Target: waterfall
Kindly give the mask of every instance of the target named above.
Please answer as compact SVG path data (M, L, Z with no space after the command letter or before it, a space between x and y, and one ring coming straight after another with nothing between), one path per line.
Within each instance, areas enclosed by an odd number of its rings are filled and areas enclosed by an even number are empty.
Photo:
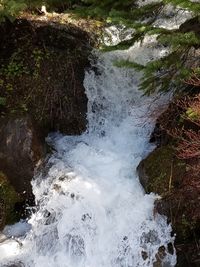
M155 262L163 261L160 266L175 266L177 255L169 253L167 248L169 243L173 243L174 239L171 235L171 226L167 224L166 218L154 212L154 201L158 196L151 194L146 194L140 184L136 170L139 163L155 146L149 144L149 137L154 127L155 121L166 101L166 97L157 95L149 97L144 96L138 89L139 82L142 74L130 69L114 67L113 61L123 59L132 59L143 64L154 58L162 56L167 51L158 47L153 37L146 37L142 46L138 43L126 51L119 51L106 53L94 52L93 60L94 68L86 72L84 83L88 100L88 127L86 132L79 136L64 136L60 134L52 134L48 137L48 141L54 148L54 152L49 159L45 171L37 175L32 183L37 205L36 209L29 221L31 228L24 237L19 238L17 243L10 243L10 255L1 252L0 259L4 266L9 263L17 262L27 267L153 267Z

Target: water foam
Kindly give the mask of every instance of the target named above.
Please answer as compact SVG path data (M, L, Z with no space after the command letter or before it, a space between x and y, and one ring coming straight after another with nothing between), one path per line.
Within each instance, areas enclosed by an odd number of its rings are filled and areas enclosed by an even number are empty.
M48 140L55 149L47 164L48 171L46 175L41 173L33 180L33 188L38 208L29 221L32 227L25 237L20 239L21 245L14 249L15 253L1 253L0 258L2 263L9 262L21 262L28 267L141 267L152 267L154 262L162 258L164 266L175 266L176 256L167 252L167 244L174 241L171 235L171 226L167 224L166 218L154 213L154 202L156 198L155 194L146 195L140 184L136 170L137 165L153 148L148 141L155 122L155 111L159 110L164 100L157 97L144 97L138 89L139 80L141 75L129 69L121 69L113 66L113 60L120 59L136 59L143 63L164 53L156 45L153 38L148 37L142 47L138 44L126 51L120 51L103 54L95 54L95 71L88 71L85 76L85 86L88 99L88 130L80 136L64 136L57 134L50 135ZM158 252L161 246L164 252L161 256Z

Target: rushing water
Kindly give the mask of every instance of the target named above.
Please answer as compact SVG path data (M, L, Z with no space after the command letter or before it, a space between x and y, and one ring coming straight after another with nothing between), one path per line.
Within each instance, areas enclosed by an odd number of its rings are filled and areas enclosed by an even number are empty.
M88 130L80 136L63 136L55 133L49 137L48 142L54 147L55 151L48 161L46 174L42 173L33 180L33 189L37 203L37 209L30 219L31 230L24 237L6 244L0 248L0 259L3 267L9 262L20 262L29 267L152 267L155 261L163 260L163 266L175 266L176 256L167 252L167 244L174 241L171 235L171 227L167 225L166 218L154 213L154 202L156 198L155 194L146 195L140 184L136 170L137 165L153 148L148 141L158 115L165 100L157 97L144 97L138 90L139 79L141 75L129 69L119 69L112 64L115 59L133 59L143 63L166 52L157 47L152 38L147 38L142 47L138 44L126 51L113 52L95 55L95 68L86 73L84 83L89 101L88 106ZM157 253L161 246L163 253Z

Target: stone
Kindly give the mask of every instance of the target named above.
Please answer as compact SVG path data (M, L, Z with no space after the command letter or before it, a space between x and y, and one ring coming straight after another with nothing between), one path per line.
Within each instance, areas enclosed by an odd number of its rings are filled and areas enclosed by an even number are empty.
M7 177L9 181L16 191L23 197L28 199L32 197L32 190L30 181L31 181L34 175L34 170L35 168L43 157L45 153L45 149L44 144L40 139L37 131L34 125L34 123L28 115L24 117L14 118L5 118L0 120L0 137L1 135L0 144L0 169Z
M16 208L16 205L20 203L22 200L18 194L10 183L7 177L4 173L0 171L0 230L2 230L4 228L5 224L11 224L15 222L19 219L19 212ZM1 239L1 235L0 238L0 242L2 242Z
M3 199L0 199L0 229L2 229L4 227L5 223L5 204ZM1 241L1 235L0 237L0 243Z
M151 141L156 142L158 147L145 158L139 165L137 169L138 171L140 181L144 188L146 193L154 192L160 195L160 198L155 201L154 208L154 214L159 213L166 216L172 227L172 235L175 235L175 247L177 255L177 267L200 266L199 245L200 214L199 207L199 198L200 194L199 179L199 173L200 159L196 157L196 158L186 160L178 157L177 149L179 138L177 141L177 136L173 134L176 129L191 129L198 131L196 124L194 126L191 121L185 120L180 120L183 116L184 112L176 102L172 102L164 113L158 118L156 127L152 136L151 137ZM172 244L168 244L168 252L172 254L174 253Z
M7 99L4 105L0 105L0 113L8 115L13 114L28 114L36 121L44 136L53 131L58 131L70 135L79 134L86 130L87 122L87 98L83 84L85 71L90 65L88 58L92 49L90 45L89 35L81 28L67 24L62 24L57 22L31 21L24 19L18 19L13 23L8 23L0 28L0 34L2 37L0 41L0 65L2 64L0 76L0 97ZM10 73L10 66L18 69L14 73Z
M145 159L141 161L137 169L140 181L146 192L149 193L153 192L163 196L169 193L174 188L179 188L180 184L185 173L186 165L182 161L175 157L175 152L171 145L166 145L157 148Z

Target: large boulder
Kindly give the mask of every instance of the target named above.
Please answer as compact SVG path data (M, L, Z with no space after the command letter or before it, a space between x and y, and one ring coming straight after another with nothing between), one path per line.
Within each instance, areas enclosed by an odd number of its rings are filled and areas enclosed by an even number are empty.
M198 267L200 262L198 245L199 239L198 241L200 222L199 203L200 189L197 185L199 182L199 177L191 176L191 169L188 169L188 165L184 162L176 158L174 149L169 143L156 149L145 159L140 163L137 169L141 183L147 193L153 192L158 194L162 197L155 202L155 207L154 211L166 216L167 216L168 220L172 225L173 231L176 234L175 245L178 258L177 267L186 267L191 266ZM187 174L189 170L190 175Z
M35 168L42 158L43 158L45 150L44 145L40 138L36 129L33 122L30 117L26 116L19 118L5 118L0 120L0 134L1 138L0 141L0 170L7 176L10 183L20 195L29 199L31 198L32 193L31 186L30 182L33 177Z
M0 27L0 33L1 37L0 44L0 114L15 114L15 116L28 114L32 116L39 126L45 136L51 131L60 131L67 134L81 134L86 128L87 122L86 118L87 106L87 99L83 83L85 70L89 65L88 57L91 51L90 40L88 33L81 28L68 24L63 24L56 22L33 20L19 19L12 23L7 22Z
M169 193L175 188L178 188L182 181L182 179L185 173L186 164L180 160L176 158L175 153L173 149L170 145L166 145L160 147L156 149L145 159L141 161L137 169L139 176L140 181L146 192L149 193L154 192L162 196L164 196Z

